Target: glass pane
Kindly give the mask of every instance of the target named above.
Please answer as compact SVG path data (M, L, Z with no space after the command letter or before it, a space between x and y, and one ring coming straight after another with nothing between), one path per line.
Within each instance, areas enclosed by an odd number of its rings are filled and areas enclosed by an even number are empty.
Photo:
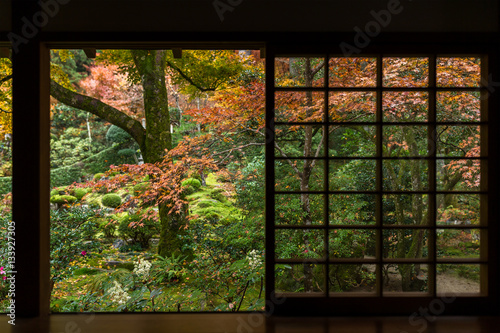
M411 92L411 91L395 92L391 91L383 93L383 111L384 121L393 122L424 122L428 120L428 92Z
M437 59L436 63L437 65L437 70L436 75L438 87L480 87L481 75L480 58L472 58L442 57Z
M453 91L451 92L437 92L436 115L437 121L462 122L473 122L480 121L480 92L465 92Z
M291 292L295 293L314 292L325 292L325 266L311 263L305 263L303 264L279 264L275 265L275 289L277 293L282 293Z
M276 125L275 130L275 156L288 157L320 157L324 156L324 132L322 126L305 126L299 125L295 126L281 125Z
M446 157L480 157L480 126L437 126L437 156Z
M410 58L391 57L387 58L383 58L383 87L424 87L428 86L428 73L429 63L428 58Z
M279 57L275 59L275 87L319 87L324 85L324 58L297 57Z
M329 92L329 110L328 110L330 121L337 122L375 122L376 104L376 92L342 92L344 91Z
M376 87L376 58L354 58L342 57L340 58L330 58L329 63L329 83L330 87Z
M329 279L329 292L345 292L376 293L376 264L330 264Z
M375 156L376 152L376 130L375 126L357 125L353 126L329 126L329 155L336 157L368 157Z
M480 195L448 194L438 194L436 197L437 214L436 221L438 225L454 225L458 226L463 225L480 225Z
M437 293L444 293L450 296L457 294L480 293L480 273L481 269L480 265L474 264L437 264L436 289Z
M275 187L276 191L316 191L323 190L323 186L324 162L320 160L275 160L275 166L276 182Z
M334 229L329 232L329 256L331 259L336 258L367 258L374 259L376 254L376 231L371 229Z
M427 245L429 231L425 229L388 229L383 231L383 258L404 259L426 258L428 255L428 243Z
M427 134L428 130L427 126L390 126L383 126L383 156L396 157L411 157L428 156L428 141Z
M371 225L375 224L376 219L375 215L376 205L376 195L364 194L335 194L329 196L330 214L330 224L339 225L345 224L346 225L367 224Z
M370 191L375 190L376 178L376 160L331 160L330 162L329 185L331 191Z
M317 92L287 91L275 92L275 121L280 122L319 122L323 121L324 109L324 94Z
M481 180L480 173L481 165L480 160L437 160L437 191L476 191L480 190L480 184Z
M428 292L428 274L429 266L426 264L388 264L383 266L384 287L383 288L384 293L399 292Z
M275 252L277 259L294 259L317 258L323 258L325 253L324 238L324 233L322 230L304 229L277 229L275 232L276 247Z
M383 189L391 191L424 191L428 189L428 161L419 159L401 159L397 160L383 160Z
M302 194L304 195L296 194L277 194L275 197L275 225L318 225L323 224L323 215L324 199L323 195Z
M383 223L387 225L425 225L429 223L428 214L428 196L423 194L401 195L383 195Z
M480 254L480 229L436 229L437 257L440 258L479 258Z

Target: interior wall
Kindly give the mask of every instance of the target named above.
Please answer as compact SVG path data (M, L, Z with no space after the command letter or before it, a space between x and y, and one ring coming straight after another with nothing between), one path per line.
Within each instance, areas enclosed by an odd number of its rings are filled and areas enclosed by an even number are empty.
M499 28L499 7L496 0L139 0L41 0L46 17L41 16L41 27L43 31L52 32L99 32L155 31L159 32L204 31L262 32L266 31L341 32L353 32L356 26L363 31L368 23L378 20L384 31L393 32L496 32ZM11 26L10 1L29 1L27 0L0 0L0 35L4 36ZM30 23L36 20L32 17L26 17Z

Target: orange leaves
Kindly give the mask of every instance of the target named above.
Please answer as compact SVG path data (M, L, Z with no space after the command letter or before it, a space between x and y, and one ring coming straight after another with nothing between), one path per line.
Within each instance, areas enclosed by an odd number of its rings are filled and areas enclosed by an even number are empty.
M128 115L138 118L144 117L143 92L142 86L134 84L130 84L127 79L127 75L119 72L118 66L114 65L97 65L90 68L91 74L86 78L80 81L79 84L85 91L88 96L96 98L107 104L112 106Z

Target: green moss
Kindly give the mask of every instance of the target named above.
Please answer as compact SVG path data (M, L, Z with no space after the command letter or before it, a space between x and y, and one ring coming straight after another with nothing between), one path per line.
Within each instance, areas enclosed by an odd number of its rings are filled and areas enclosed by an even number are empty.
M89 191L89 189L81 188L76 188L74 191L74 195L77 199L78 200L82 200L82 199Z
M198 179L192 178L185 179L187 180L182 181L181 186L191 186L197 190L201 187L201 183Z
M224 190L220 188L216 188L209 192L211 193L209 194L211 198L217 200L221 202L227 202L227 199L225 195L223 194Z
M98 173L94 175L93 178L94 181L97 181L104 177L106 175L103 173Z
M73 196L67 195L55 195L50 198L50 202L56 204L69 204L73 203L77 201L77 198Z
M122 201L120 196L118 194L110 193L105 195L104 195L101 200L101 202L104 206L114 208L118 208L116 207L120 206Z

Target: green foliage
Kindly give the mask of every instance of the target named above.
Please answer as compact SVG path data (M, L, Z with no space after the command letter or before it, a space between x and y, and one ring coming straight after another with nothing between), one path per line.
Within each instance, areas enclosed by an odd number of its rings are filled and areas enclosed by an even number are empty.
M51 252L51 282L57 282L67 277L78 267L69 264L81 256L87 255L91 252L98 249L99 245L97 242L86 242L85 235L89 233L84 231L84 224L95 216L96 211L80 206L73 206L66 209L58 210L51 210L50 248Z
M109 217L105 218L99 217L101 218L96 218L95 221L96 222L98 226L98 230L103 233L104 237L109 239L114 237L115 236L116 228L116 218L113 214Z
M116 208L121 205L122 201L120 196L116 194L112 193L110 193L104 195L101 200L102 204L107 207Z
M56 204L71 204L77 201L77 198L73 196L69 195L55 195L50 198L50 202Z
M209 192L211 193L209 194L211 198L219 201L225 203L223 202L227 202L227 199L225 195L223 194L224 190L220 188L216 188Z
M135 244L125 244L119 247L119 252L125 253L132 252L138 252L143 250L143 246L142 245L138 243L133 243Z
M158 259L154 261L153 260L150 275L155 279L157 283L161 284L181 280L187 273L186 267L182 265L186 257L179 255L177 256L175 255L163 257L159 255L154 256Z
M143 193L148 189L149 185L149 183L147 182L142 182L135 185L134 184L133 191L135 196L139 195Z
M60 67L63 72L68 75L69 82L73 84L88 76L88 67L94 62L86 56L83 50L77 49L79 50L51 50L51 63Z
M133 149L128 148L124 149L118 150L117 155L121 157L133 157L135 154L135 150Z
M106 175L103 173L97 173L93 176L93 180L96 181L98 181Z
M0 177L0 194L6 194L12 191L12 177Z
M83 197L88 193L89 193L89 189L81 188L77 188L75 189L74 190L74 195L77 199L78 200L82 200Z
M112 143L121 144L134 142L132 138L126 131L119 127L114 125L111 125L108 130L106 134L106 140L110 143Z
M75 182L80 182L83 176L82 168L78 166L67 166L51 170L51 177L50 181L51 183L51 187L56 187L60 186L69 185Z
M193 178L189 178L183 181L182 180L181 186L191 186L197 190L201 187L201 182L197 179Z
M196 192L196 188L195 188L192 186L187 186L183 187L183 192L184 196L187 196L192 194Z
M149 248L149 240L155 235L159 233L159 223L151 218L144 217L139 214L131 214L127 213L120 218L118 230L121 236L126 240L130 239L129 244L138 244L144 249Z

